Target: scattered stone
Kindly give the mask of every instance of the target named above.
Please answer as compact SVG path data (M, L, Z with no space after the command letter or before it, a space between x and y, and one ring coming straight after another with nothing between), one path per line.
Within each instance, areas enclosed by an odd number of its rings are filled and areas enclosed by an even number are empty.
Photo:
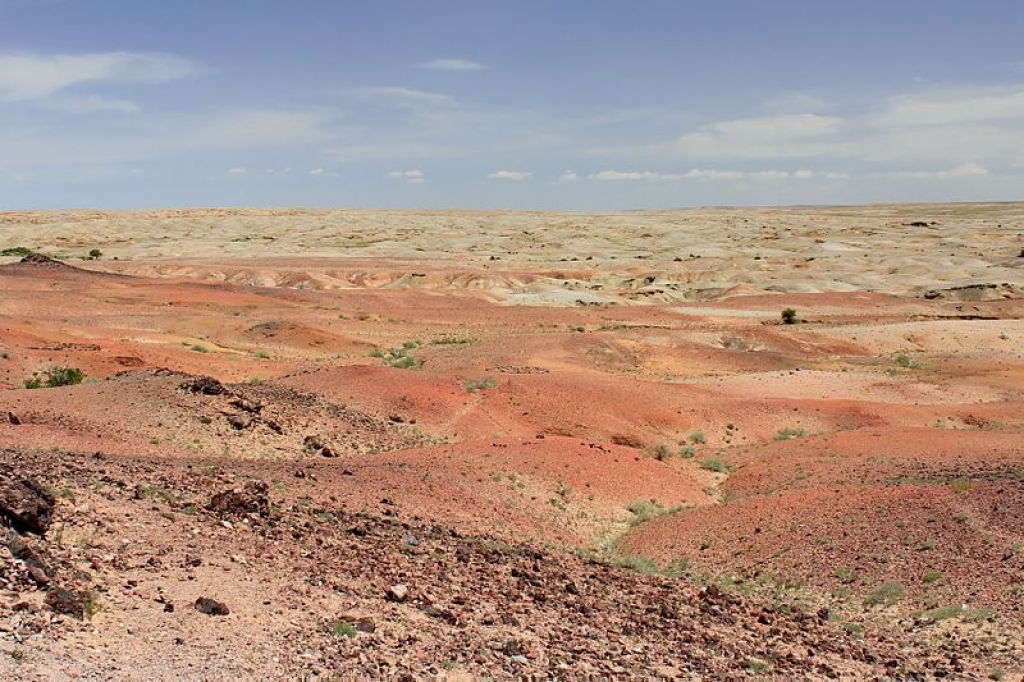
M87 611L87 604L91 603L93 598L90 593L71 590L53 584L47 591L45 603L53 612L72 616L79 619L84 619Z
M227 393L227 389L217 380L208 376L201 376L191 378L180 384L179 388L188 392L206 395L222 395Z
M222 602L206 597L199 597L194 604L196 610L207 615L214 616L227 616L230 612L229 608Z
M236 430L243 430L251 426L252 422L251 418L243 415L229 414L226 418L229 425Z
M257 402L248 400L240 397L234 397L229 403L239 409L252 414L257 414L262 410L263 406L262 404Z
M634 435L628 434L615 434L611 439L613 444L638 449L643 449L643 444L639 438Z
M29 532L43 535L49 527L52 517L55 499L46 489L34 480L18 476L11 466L0 465L0 516L8 522L12 528L20 533Z
M214 495L207 506L208 510L221 515L230 516L242 516L250 514L255 514L261 517L269 517L271 512L268 496L269 487L265 482L259 481L247 482L244 487L221 492Z
M328 446L325 443L321 437L317 435L307 435L304 439L304 448L307 452L314 453L318 453L322 456L330 458L336 456L336 453Z
M387 596L388 600L401 603L407 600L409 593L408 588L402 584L396 584L387 589Z

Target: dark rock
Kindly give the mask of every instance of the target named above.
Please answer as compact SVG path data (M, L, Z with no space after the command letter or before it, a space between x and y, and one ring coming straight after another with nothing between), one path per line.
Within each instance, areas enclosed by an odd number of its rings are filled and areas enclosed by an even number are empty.
M22 258L19 262L20 264L31 265L53 268L72 268L60 261L38 253L31 253Z
M11 467L0 465L0 517L4 518L17 532L30 532L43 535L50 525L55 499L36 481L18 476Z
M252 423L252 418L243 415L229 414L226 418L229 425L236 430L242 430L248 428Z
M12 556L24 563L29 576L38 584L43 585L48 584L52 577L52 572L41 553L29 545L23 537L8 529L2 529L2 533L6 534L5 543Z
M336 454L323 440L319 435L307 435L304 439L304 448L307 452L314 453L318 453L323 456L328 458L337 456Z
M388 588L386 595L388 600L396 602L403 602L407 600L409 594L408 589L405 585L397 584Z
M87 606L92 600L92 595L88 593L67 589L53 584L46 593L45 604L55 612L82 619L86 616Z
M342 620L348 623L357 631L367 634L371 634L375 632L375 623L372 618L366 617L343 617Z
M19 417L14 413L9 411L7 414L8 423L15 426L21 425L22 423Z
M223 603L213 599L205 597L201 597L196 600L194 607L200 612L212 616L223 616L228 615L230 611L227 606Z
M211 377L205 376L200 376L191 378L180 384L179 388L188 392L206 395L222 395L227 393L227 389L217 380Z
M257 414L262 410L263 404L238 397L231 399L230 404L238 408L239 409L252 414Z
M614 434L611 439L612 443L617 445L639 449L643 449L643 444L635 435L621 434Z
M256 514L262 517L270 517L270 505L268 497L268 485L260 480L247 483L244 487L221 492L214 495L207 506L210 511L225 516L241 516L251 514Z

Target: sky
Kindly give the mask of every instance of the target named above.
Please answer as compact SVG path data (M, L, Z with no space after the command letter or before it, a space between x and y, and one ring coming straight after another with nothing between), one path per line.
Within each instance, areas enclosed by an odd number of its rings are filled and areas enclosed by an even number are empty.
M1024 199L1024 5L1020 0L905 0L829 2L818 0L408 0L278 0L0 0L0 210L63 208L143 208L205 206L279 206L608 210L723 205L771 205Z

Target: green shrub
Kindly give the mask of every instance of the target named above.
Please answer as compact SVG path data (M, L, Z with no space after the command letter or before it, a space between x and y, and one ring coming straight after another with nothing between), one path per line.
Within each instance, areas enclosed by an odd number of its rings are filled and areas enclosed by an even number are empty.
M890 582L884 584L873 591L864 601L865 606L874 606L879 605L892 606L899 602L903 597L905 592L905 587L902 583L896 582Z
M461 383L465 390L470 393L474 393L479 390L483 390L495 387L496 383L493 379L486 377L480 379L464 379Z
M856 581L856 576L853 568L849 566L841 566L835 570L834 575L841 583L848 584L852 583Z
M0 252L0 256L12 256L25 257L30 255L34 252L26 247L21 246L17 247L13 247L4 249Z
M660 461L666 460L670 457L672 453L669 447L663 443L658 445L653 448L653 453L655 458Z
M337 620L330 623L329 628L332 634L336 636L343 636L351 638L355 638L357 636L358 632L354 626L346 621Z
M703 430L697 430L690 434L689 439L693 444L705 444L707 439Z
M52 388L69 385L80 384L84 378L84 374L80 369L69 367L56 367L45 372L45 379L35 375L31 378L23 381L25 388L30 389L35 389L43 387Z
M797 323L797 313L795 309L789 308L785 308L781 313L781 318L784 324L791 325Z
M709 457L702 460L700 465L702 469L718 473L722 473L728 471L728 466L719 460L714 458Z
M777 441L787 440L796 437L801 437L807 434L803 428L792 428L787 426L780 429L772 438Z
M908 355L904 354L898 354L895 358L896 364L903 368L914 369L920 366L912 360Z
M643 523L651 519L666 513L665 507L654 500L633 500L627 504L627 510L636 516L631 522L635 525Z

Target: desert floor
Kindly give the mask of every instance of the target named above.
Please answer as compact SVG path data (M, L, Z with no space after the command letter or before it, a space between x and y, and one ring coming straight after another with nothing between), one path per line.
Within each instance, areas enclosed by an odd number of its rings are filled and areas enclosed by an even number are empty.
M718 209L609 213L223 209L116 212L79 211L0 213L0 280L0 516L8 522L0 552L0 676L6 679L462 679L925 678L1022 679L1024 644L1024 204L953 204L781 209ZM47 388L62 366L81 370L82 382ZM199 608L204 597L227 608Z

